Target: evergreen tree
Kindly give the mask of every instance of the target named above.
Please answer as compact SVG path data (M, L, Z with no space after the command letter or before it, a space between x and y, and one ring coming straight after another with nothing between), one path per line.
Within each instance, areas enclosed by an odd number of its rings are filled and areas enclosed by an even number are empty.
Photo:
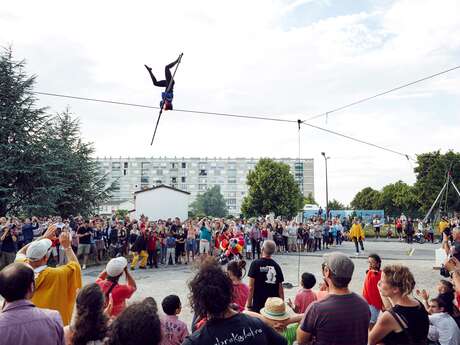
M52 120L48 127L47 146L50 155L53 159L58 178L57 184L62 188L55 201L57 213L63 216L80 214L84 215L88 215L94 212L98 206L109 198L116 184L107 185L107 175L101 172L96 161L91 157L94 152L93 144L89 143L84 143L81 139L79 120L73 117L67 108L64 112L57 114Z
M32 92L35 81L35 76L27 76L24 71L25 61L17 61L13 59L11 47L0 52L0 215L24 213L32 214L42 214L54 212L53 198L59 191L59 186L51 184L55 174L43 143L45 136L45 127L47 118L43 108L36 107L36 99Z

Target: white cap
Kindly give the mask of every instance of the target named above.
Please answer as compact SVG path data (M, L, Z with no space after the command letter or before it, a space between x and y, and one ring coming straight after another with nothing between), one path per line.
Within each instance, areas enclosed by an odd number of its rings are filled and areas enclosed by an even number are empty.
M42 240L35 241L30 244L26 251L26 256L29 260L33 261L37 261L41 259L45 256L52 245L52 241L48 239L40 239Z
M114 277L118 276L123 273L124 270L127 266L127 261L125 257L118 257L112 259L107 263L106 267L106 271L108 275L109 276Z

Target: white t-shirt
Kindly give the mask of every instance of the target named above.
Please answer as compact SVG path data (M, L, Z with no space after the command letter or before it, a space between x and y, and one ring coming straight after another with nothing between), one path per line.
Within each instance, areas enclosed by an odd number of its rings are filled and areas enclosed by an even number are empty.
M429 327L428 339L434 341L438 341L442 345L460 345L460 331L455 321L449 314L445 313L437 313L435 314L429 315L430 326Z

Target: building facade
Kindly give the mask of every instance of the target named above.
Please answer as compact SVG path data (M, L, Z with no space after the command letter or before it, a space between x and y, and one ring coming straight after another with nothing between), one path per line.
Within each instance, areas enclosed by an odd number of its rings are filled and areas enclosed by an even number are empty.
M158 158L96 158L102 172L107 173L111 181L118 180L118 186L114 193L110 203L118 203L124 201L132 201L135 192L162 184L170 186L190 193L190 202L193 202L197 195L216 185L220 186L220 190L227 203L229 214L239 217L242 201L248 191L246 180L247 173L254 168L259 159L255 158L174 158L162 157ZM307 197L310 193L314 196L314 182L313 159L302 159L285 158L273 160L288 164L292 173L302 192Z

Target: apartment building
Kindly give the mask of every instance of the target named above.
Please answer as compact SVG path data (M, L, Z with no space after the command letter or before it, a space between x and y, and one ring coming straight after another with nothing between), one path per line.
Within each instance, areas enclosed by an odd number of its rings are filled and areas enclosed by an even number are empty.
M118 180L118 188L113 194L110 204L119 204L125 201L132 201L134 192L160 184L164 184L191 193L190 201L194 200L197 195L218 184L228 206L229 214L239 216L242 202L248 190L246 183L246 175L258 162L258 158L180 158L176 157L144 158L111 158L96 158L102 172L109 174L111 181ZM305 197L314 192L314 182L313 159L305 159L284 158L275 160L289 165L291 171Z

